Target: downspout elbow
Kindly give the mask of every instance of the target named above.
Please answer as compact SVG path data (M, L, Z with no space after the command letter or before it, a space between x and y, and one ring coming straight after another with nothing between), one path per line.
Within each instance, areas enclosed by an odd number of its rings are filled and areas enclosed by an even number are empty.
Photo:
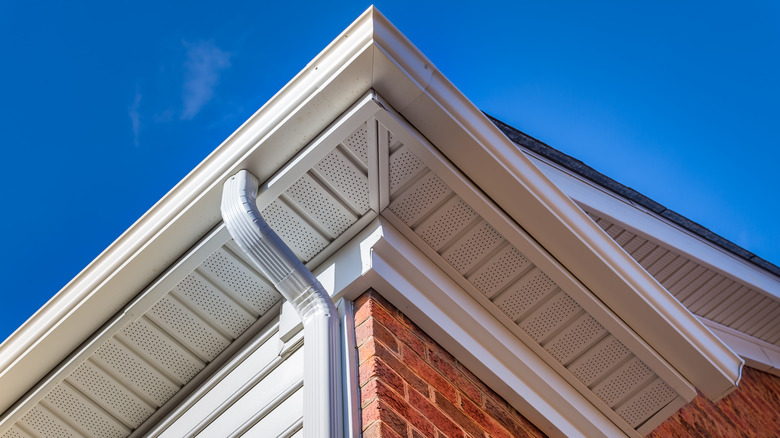
M325 310L336 311L327 293L313 274L300 262L292 251L271 228L262 217L256 205L259 182L255 176L244 169L225 181L221 206L223 219L229 232L238 246L246 253L262 274L268 278L279 291L295 308L302 319L312 312Z
M270 281L286 300L290 302L302 320L304 331L304 433L306 438L321 437L341 437L341 404L340 400L341 380L338 315L332 300L321 284L263 219L256 204L259 182L255 176L244 169L225 181L221 205L222 216L226 227L236 243L246 254L256 268Z

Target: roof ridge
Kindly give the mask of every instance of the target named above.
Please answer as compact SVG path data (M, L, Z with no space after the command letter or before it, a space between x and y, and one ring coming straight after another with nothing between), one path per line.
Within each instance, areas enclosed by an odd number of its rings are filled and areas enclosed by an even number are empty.
M701 225L670 209L635 190L603 174L577 159L560 151L537 139L483 112L507 137L515 143L528 149L609 190L661 216L679 226L762 269L780 277L780 267L760 257Z

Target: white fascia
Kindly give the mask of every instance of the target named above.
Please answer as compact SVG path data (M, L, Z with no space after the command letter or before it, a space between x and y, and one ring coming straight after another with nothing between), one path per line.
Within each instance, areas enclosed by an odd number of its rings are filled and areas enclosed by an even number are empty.
M742 332L704 318L699 318L704 325L706 326L733 350L743 358L748 366L774 375L780 377L780 347L766 342L746 334Z
M709 398L715 399L734 389L743 362L699 322L602 231L506 137L438 71L428 59L372 6L186 177L0 346L0 412L5 410L115 314L220 221L219 206L223 182L243 168L264 182L372 87L520 225L665 358Z
M379 69L374 66L373 26L374 9L371 8L354 22L284 87L91 263L0 345L0 414L7 409L161 274L221 221L219 207L223 183L240 169L248 169L261 181L268 179L370 88Z
M717 246L685 230L654 213L634 204L630 201L606 190L527 150L528 155L537 166L541 168L548 177L576 202L604 217L611 222L616 223L637 234L644 235L705 266L723 273L755 290L763 293L771 298L780 300L780 278Z
M374 89L449 160L590 290L709 399L718 400L735 389L740 378L743 361L712 333L606 234L510 140L420 53L410 42L379 14L375 12L374 25L375 65L387 64L381 77L375 74Z
M315 274L336 301L341 297L351 301L370 288L376 290L403 312L437 342L529 420L549 436L587 437L604 436L627 436L625 432L611 421L478 303L464 290L385 220L379 217L316 270Z

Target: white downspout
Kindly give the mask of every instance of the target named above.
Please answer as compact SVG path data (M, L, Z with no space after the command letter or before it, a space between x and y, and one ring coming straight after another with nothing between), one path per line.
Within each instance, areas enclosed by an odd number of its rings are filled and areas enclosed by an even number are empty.
M259 182L255 176L243 169L224 183L221 210L224 222L233 239L260 271L293 306L301 318L304 329L304 438L342 437L341 377L338 314L331 298L317 279L297 258L291 250L265 222L256 205Z

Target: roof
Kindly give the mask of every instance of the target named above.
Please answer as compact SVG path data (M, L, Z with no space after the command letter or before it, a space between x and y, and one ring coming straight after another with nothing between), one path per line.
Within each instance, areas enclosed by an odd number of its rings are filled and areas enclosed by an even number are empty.
M516 143L617 194L661 216L675 224L751 263L776 275L780 276L780 267L758 256L710 230L696 222L689 219L640 193L601 173L579 160L566 154L527 134L487 114L486 114L493 123L508 137Z
M765 263L758 264L744 257L746 251L731 252L735 245L729 242L727 248L720 244L726 239L714 239L712 232L700 233L703 228L672 213L659 204L601 174L579 161L495 119L490 119L593 219L600 227L667 290L741 356L753 367L780 376L780 277Z
M289 246L301 246L296 253L312 268L353 236L334 231L328 239L318 239L334 211L305 213L305 205L287 209L275 199L315 199L295 192L295 184L305 177L322 185L321 194L346 193L334 206L352 205L355 213L347 228L358 232L362 218L379 215L450 279L447 287L464 291L465 303L479 303L480 315L494 317L548 366L550 373L565 377L568 389L581 394L607 418L629 432L695 396L691 383L713 400L735 389L743 361L707 329L609 236L462 94L412 43L372 6L314 60L0 347L0 410L5 410L60 364L71 366L84 347L97 348L96 339L140 317L133 307L185 260L187 253L221 232L219 204L223 182L240 170L248 170L263 181L257 207L277 210L280 224L309 224L312 233L288 226ZM649 370L645 379L611 402L598 394L597 382L588 385L571 370L573 357L552 347L571 343L580 355L584 345L596 348L593 358L608 350L595 347L610 336L636 367ZM481 266L494 272L512 272L513 278L491 294L476 284L472 270ZM642 388L665 397L638 415L619 412L623 398L643 398ZM374 146L363 156L347 139L364 123ZM568 342L581 336L580 323L589 327L589 343ZM504 253L513 260L512 269L503 269ZM493 236L488 248L477 232ZM563 333L571 334L567 342L557 343Z

